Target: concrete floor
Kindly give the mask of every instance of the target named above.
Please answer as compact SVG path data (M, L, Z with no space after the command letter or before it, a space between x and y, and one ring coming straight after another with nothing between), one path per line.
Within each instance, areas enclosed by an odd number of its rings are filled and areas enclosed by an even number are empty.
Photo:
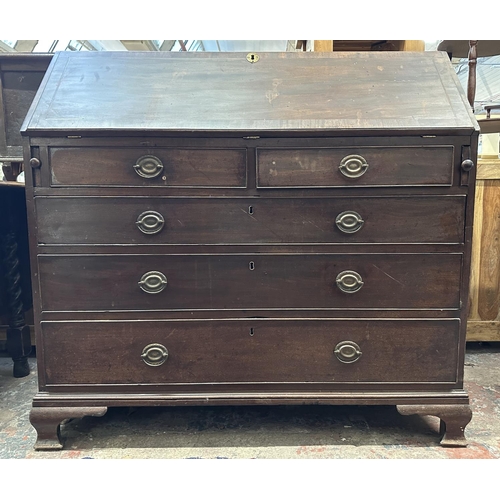
M0 352L0 458L29 459L91 458L224 459L234 458L299 459L357 458L380 459L500 458L500 343L484 344L468 344L466 359L465 377L474 416L465 432L470 445L466 448L443 448L439 446L439 422L436 417L402 416L391 406L207 407L110 408L105 416L74 419L61 426L61 433L66 443L63 451L37 452L32 449L37 435L28 420L32 396L36 393L36 358L30 358L31 376L17 380L11 376L12 364L5 352Z

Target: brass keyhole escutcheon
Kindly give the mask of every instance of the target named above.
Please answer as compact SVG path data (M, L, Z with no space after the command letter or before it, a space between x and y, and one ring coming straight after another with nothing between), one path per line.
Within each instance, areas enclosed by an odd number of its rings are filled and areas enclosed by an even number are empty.
M258 54L254 53L248 53L246 57L247 61L251 63L255 63L259 61L260 58Z

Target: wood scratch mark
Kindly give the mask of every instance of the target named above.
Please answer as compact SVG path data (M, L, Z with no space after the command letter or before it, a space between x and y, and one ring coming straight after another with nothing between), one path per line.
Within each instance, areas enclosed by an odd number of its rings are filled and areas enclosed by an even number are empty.
M282 242L282 237L273 230L267 225L264 224L264 228L268 230L270 232L275 236L276 236L279 242ZM240 209L241 211L253 219L254 221L258 222L258 221L255 217L248 213L249 212L243 209Z
M309 220L309 221L306 222L306 221L303 223L308 223L312 225L318 229L323 232L325 232L324 229L316 225L313 221Z
M167 339L173 335L176 330L176 328L175 328L167 335L166 339L167 337Z
M241 209L240 209L241 211L250 217L254 220L257 221L257 220L253 215L249 214L247 210Z
M394 281L398 283L402 286L404 287L405 285L401 282L394 278L390 275L379 268L375 265L373 263L373 267L374 267L387 276Z

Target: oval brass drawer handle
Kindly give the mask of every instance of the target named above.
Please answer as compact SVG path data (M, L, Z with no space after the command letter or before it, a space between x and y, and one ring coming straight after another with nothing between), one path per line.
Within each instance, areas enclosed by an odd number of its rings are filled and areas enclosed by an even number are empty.
M356 155L350 155L343 158L340 163L339 167L340 171L345 177L352 178L358 178L365 174L369 166L367 162L362 156Z
M166 347L160 344L148 344L143 350L141 356L142 360L149 366L159 366L163 364L167 360L168 356L168 351Z
M136 224L140 231L146 234L156 234L162 230L165 222L163 216L159 212L153 211L145 211L139 215L137 219Z
M340 290L346 293L354 293L360 290L364 284L361 277L356 271L347 270L338 274L336 278L336 284Z
M135 172L140 176L144 178L154 178L158 176L162 172L164 167L160 159L152 155L146 155L139 158L134 166Z
M158 271L151 271L144 274L141 279L138 283L140 287L143 291L147 293L154 294L159 293L165 289L167 285L167 279L164 274Z
M364 221L361 216L357 212L353 211L346 211L339 214L336 218L335 222L339 230L345 233L354 233L358 231L363 227Z
M343 341L338 343L334 349L334 353L338 359L340 361L344 363L352 363L356 361L361 357L362 353L360 349L359 345L354 342L350 341Z

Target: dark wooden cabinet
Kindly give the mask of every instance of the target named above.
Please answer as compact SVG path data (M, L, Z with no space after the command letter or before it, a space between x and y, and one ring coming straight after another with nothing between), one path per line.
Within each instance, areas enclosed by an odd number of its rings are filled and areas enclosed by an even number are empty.
M130 405L304 404L395 404L402 414L427 414L441 417L444 446L465 446L464 430L471 417L463 374L478 128L445 53L267 53L247 59L246 54L102 53L57 53L23 126L32 257L39 382L30 418L38 433L37 449L59 449L58 426L64 418L103 414L109 406Z
M52 54L9 52L0 52L0 180L0 195L0 323L9 325L6 331L0 331L0 340L6 340L6 348L13 361L13 376L18 377L26 377L30 372L28 357L31 351L31 340L30 329L26 322L25 315L31 308L31 282L28 245L28 235L24 186L15 180L23 170L23 149L20 128L52 58Z

